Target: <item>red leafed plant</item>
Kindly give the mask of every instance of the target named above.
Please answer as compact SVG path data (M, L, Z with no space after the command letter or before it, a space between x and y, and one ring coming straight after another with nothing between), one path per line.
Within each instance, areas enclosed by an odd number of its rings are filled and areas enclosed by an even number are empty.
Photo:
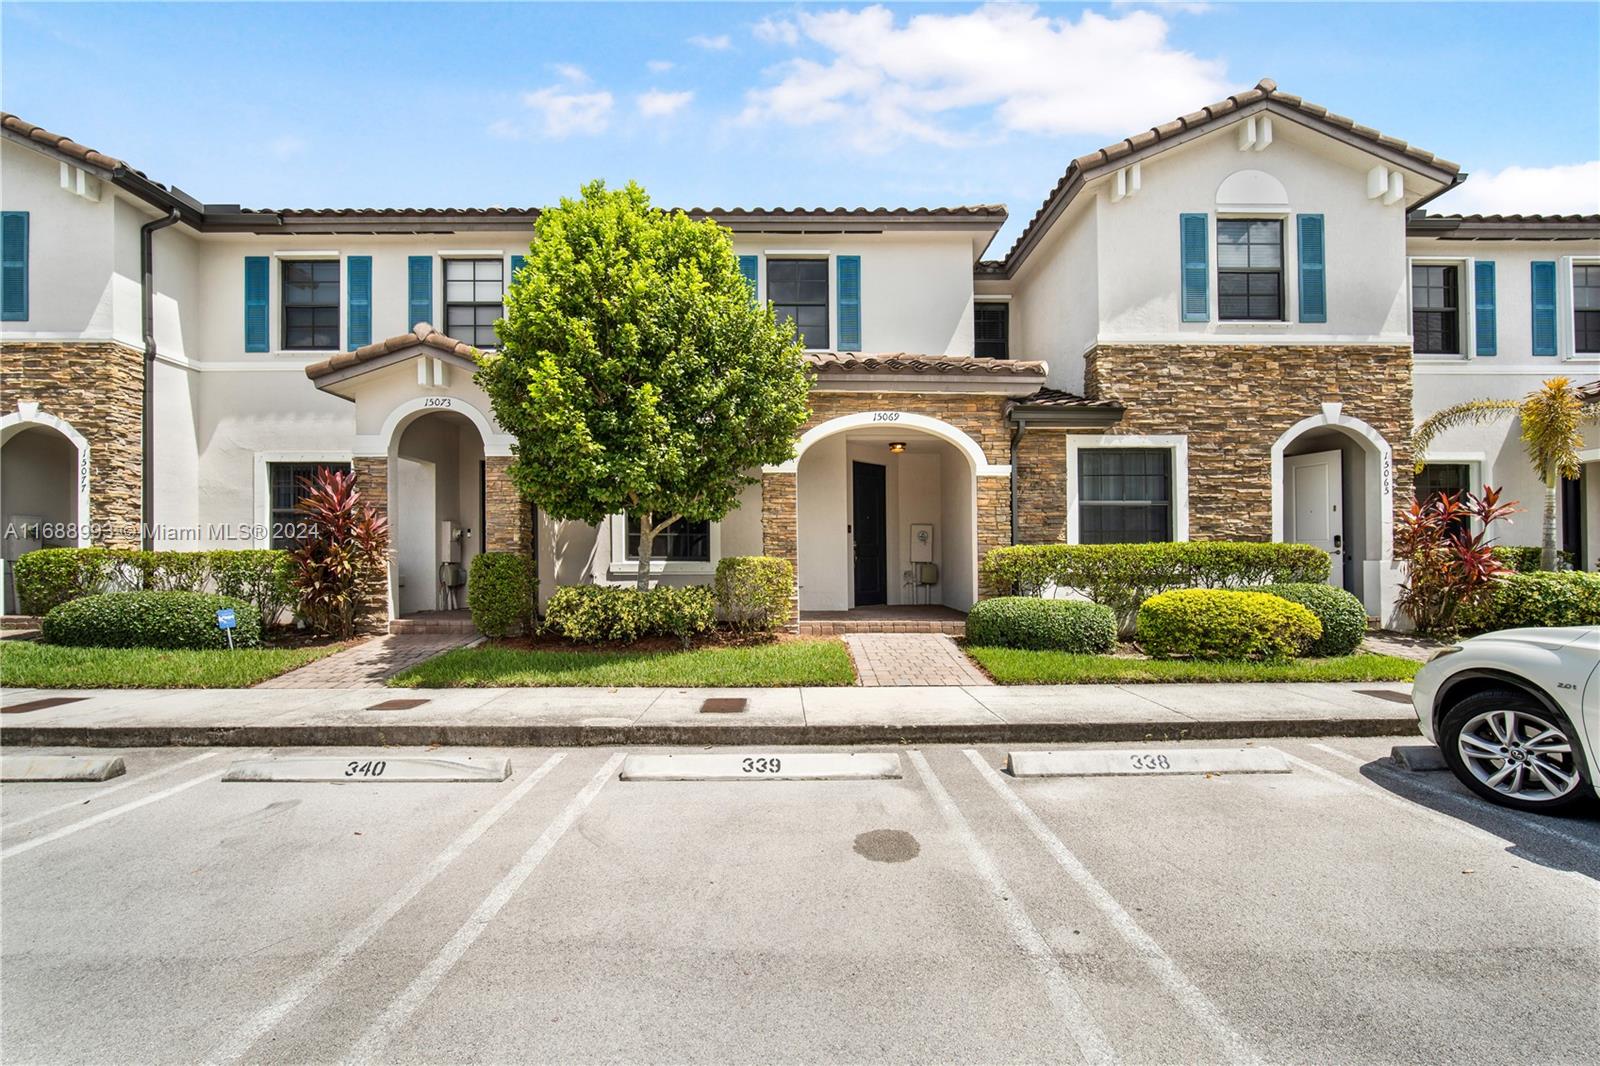
M1507 570L1493 558L1489 534L1490 523L1520 512L1515 503L1501 503L1499 490L1486 485L1481 495L1470 493L1435 493L1424 501L1414 501L1403 515L1395 540L1396 557L1406 566L1406 580L1400 590L1399 605L1421 633L1447 637L1455 632L1458 612L1464 607L1478 606L1489 593L1495 580Z
M298 612L316 631L342 638L351 636L364 603L364 592L372 577L383 574L389 534L386 516L365 504L355 486L355 474L325 467L301 481L306 493L296 507L306 526L306 534L293 551L295 570L292 582L298 596Z

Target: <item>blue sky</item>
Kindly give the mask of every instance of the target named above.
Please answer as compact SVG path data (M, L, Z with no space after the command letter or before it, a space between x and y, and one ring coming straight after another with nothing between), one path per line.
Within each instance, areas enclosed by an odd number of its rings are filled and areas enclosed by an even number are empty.
M642 181L659 204L686 206L931 205L1003 201L1013 218L990 254L1004 250L1073 157L1273 76L1282 88L1461 163L1475 178L1437 205L1438 210L1600 211L1600 4L1135 4L1086 5L474 4L7 4L0 8L0 106L115 156L204 200L259 207L543 205L590 178Z

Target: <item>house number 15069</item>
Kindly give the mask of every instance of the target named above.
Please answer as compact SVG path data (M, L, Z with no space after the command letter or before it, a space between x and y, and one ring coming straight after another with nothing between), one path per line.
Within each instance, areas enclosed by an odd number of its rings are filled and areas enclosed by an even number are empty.
M893 422L898 421L901 417L901 412L891 411L877 411L872 413L871 421L876 422Z

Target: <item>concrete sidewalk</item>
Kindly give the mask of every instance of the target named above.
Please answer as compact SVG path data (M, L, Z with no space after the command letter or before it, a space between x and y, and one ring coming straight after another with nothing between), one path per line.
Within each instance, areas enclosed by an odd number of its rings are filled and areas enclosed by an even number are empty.
M1250 684L781 688L757 689L583 688L326 690L0 690L0 745L145 746L469 745L506 746L858 744L899 742L1022 743L1347 735L1412 735L1417 731L1406 684ZM744 713L705 713L700 707L708 697L746 697ZM72 697L72 703L11 714L11 708L36 699ZM414 706L378 708L387 701L423 701Z

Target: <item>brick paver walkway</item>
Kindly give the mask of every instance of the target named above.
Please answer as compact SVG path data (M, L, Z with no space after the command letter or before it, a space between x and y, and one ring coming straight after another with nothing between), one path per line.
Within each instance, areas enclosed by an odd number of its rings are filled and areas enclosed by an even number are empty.
M476 639L472 634L389 635L376 637L348 650L339 652L259 684L258 688L304 689L309 688L382 688L386 679L413 665Z
M868 633L842 636L855 662L861 686L944 686L991 685L991 681L973 665L949 636L941 634L909 633Z

